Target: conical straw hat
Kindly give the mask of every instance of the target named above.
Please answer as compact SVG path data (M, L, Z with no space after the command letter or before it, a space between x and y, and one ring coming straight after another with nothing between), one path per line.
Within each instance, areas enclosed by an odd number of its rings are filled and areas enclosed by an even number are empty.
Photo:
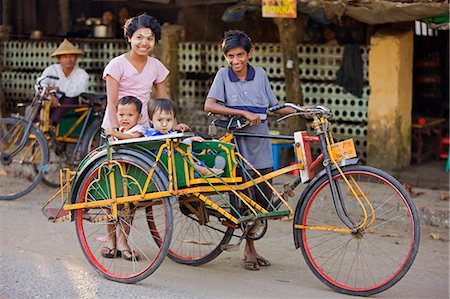
M56 51L51 54L51 57L56 57L60 55L68 54L77 55L84 55L84 53L83 51L79 49L69 41L66 38L57 49Z

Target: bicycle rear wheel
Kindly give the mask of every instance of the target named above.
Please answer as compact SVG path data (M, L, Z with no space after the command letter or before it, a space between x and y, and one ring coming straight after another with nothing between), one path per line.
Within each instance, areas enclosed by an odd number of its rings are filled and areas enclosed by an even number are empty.
M328 179L325 175L313 185L307 194L303 202L299 202L294 219L294 237L300 244L303 255L308 265L315 275L324 283L338 292L351 295L368 296L379 293L391 287L403 277L412 265L418 250L420 234L419 219L415 208L411 199L400 183L388 174L380 170L368 166L354 165L341 168L347 179L356 181L361 190L356 192L363 201L363 194L368 198L373 206L374 212L372 213L367 203L365 203L369 220L374 215L373 223L355 231L347 233L333 231L332 228L346 228L337 215L334 207ZM364 219L362 209L344 181L342 175L336 169L333 173L333 182L341 194L347 214L357 227ZM298 225L309 226L316 226L316 229L308 228L298 228Z
M76 168L77 163L83 159L89 152L103 144L103 139L101 136L100 120L94 120L86 131L76 152L75 151L76 143L68 142L57 142L53 133L48 143L49 151L49 161L48 166L43 174L42 180L48 187L59 187L60 183L60 169L69 168Z
M32 126L27 137L25 136L28 123L23 120L12 118L0 119L0 196L0 200L11 200L22 196L34 189L41 179L43 174L42 171L43 167L47 165L48 159L48 153L47 142L41 131ZM23 138L27 138L24 144L15 154L12 154L18 147Z
M215 210L205 204L199 199L195 197L180 197L176 203L172 204L172 208L174 223L174 229L171 244L168 253L169 258L179 263L195 266L201 265L209 262L216 258L223 251L221 246L229 243L233 235L234 229L224 216ZM230 214L230 208L223 201L219 195L214 194L207 197ZM158 228L152 228L152 232L155 232L154 237L157 243L159 243ZM227 194L224 194L225 198L229 200Z
M104 140L101 134L101 120L96 119L87 130L85 135L83 138L80 148L80 160L81 160L90 152L94 149L104 144Z
M49 150L49 160L48 165L43 173L42 182L50 187L55 188L60 186L60 170L66 168L74 168L75 162L77 158L75 153L74 157L74 150L77 144L66 142L68 143L57 142L53 132L48 132L49 136L51 136L47 143Z
M108 279L123 283L135 283L151 275L161 264L167 252L170 243L172 232L172 216L170 204L167 198L162 199L118 205L118 221L112 222L111 206L104 206L97 208L75 210L74 216L77 234L83 253L95 270ZM128 196L140 194L138 185L143 186L148 174L149 165L138 159L125 155L117 155L113 158L120 163L122 170L116 165L110 167L102 165L102 161L97 162L91 169L75 191L75 202L79 203L110 199L112 188L107 177L113 172L117 196L122 196L127 192ZM115 225L115 234L124 236L134 255L138 257L127 260L112 251L112 256L107 257L103 256L101 250L105 247L108 236L107 225ZM149 187L155 192L166 190L162 180L155 172ZM156 245L149 229L149 221L159 228L160 243Z

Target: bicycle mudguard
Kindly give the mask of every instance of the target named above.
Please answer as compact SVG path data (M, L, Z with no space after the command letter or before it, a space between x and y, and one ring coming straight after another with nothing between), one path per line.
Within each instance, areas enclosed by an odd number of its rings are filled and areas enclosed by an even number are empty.
M71 184L71 193L78 189L84 177L89 174L89 172L91 169L98 161L103 159L107 162L107 151L105 147L102 150L95 153L93 152L86 158L84 159L82 164L78 168ZM152 167L154 162L151 158L140 151L133 149L123 148L113 149L113 155L118 154L122 154L130 156L141 160L145 163ZM155 168L155 172L162 178L166 177L166 172L158 166ZM72 198L71 203L74 204L75 198Z
M305 188L301 194L296 207L294 214L295 215L300 212L300 210L304 200L305 200L306 196L312 188L316 183L319 180L324 176L328 175L327 174L325 169L323 169L311 180L310 180ZM353 158L351 159L347 159L337 164L341 167L358 164L360 160L359 158ZM300 246L300 242L297 236L298 234L295 233L295 229L293 229L294 239L295 248L298 249ZM336 168L336 166L332 165L331 171L333 172ZM294 221L293 226L297 225Z

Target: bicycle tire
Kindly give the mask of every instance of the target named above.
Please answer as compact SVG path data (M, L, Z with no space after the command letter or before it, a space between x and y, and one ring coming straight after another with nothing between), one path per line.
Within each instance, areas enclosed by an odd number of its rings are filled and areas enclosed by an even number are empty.
M71 143L67 143L63 144L64 148L61 150L57 143L55 134L51 130L46 134L48 134L47 143L49 150L49 159L48 166L44 172L43 171L42 181L44 184L52 188L60 187L60 169L69 168L73 166L73 162L75 158L67 155L73 151L75 144Z
M24 120L13 118L0 119L0 153L1 157L0 162L0 189L2 193L0 196L0 200L10 200L18 198L32 191L42 179L43 174L42 170L44 166L48 165L48 152L47 141L42 132L32 125L29 134L29 135L24 145L18 153L12 158L7 156L9 151L14 149L24 135L28 123ZM12 176L14 181L12 184Z
M80 161L90 152L94 149L98 147L103 144L103 139L101 136L101 120L99 119L95 119L87 130L85 136L82 141L81 143L80 150Z
M129 234L124 234L132 251L139 255L139 259L126 260L116 255L109 258L102 256L101 249L106 245L107 231L106 227L107 223L106 219L111 219L111 209L107 207L75 210L74 217L77 235L84 255L97 272L110 280L122 283L135 283L151 275L161 264L167 253L171 241L173 223L171 206L168 197L163 199L129 204L129 209L124 205L118 205L118 218L116 222L116 231L127 231L127 226L131 228ZM117 196L122 196L127 191L129 195L141 194L138 185L143 185L147 177L150 165L144 161L132 156L124 154L115 154L113 158L122 166L124 172L120 172L117 165L109 166L105 163L106 159L101 159L93 163L89 171L84 172L84 177L76 186L73 191L74 196L73 201L79 203L87 201L111 198L109 182L103 178L114 170ZM154 188L153 191L165 191L167 186L162 178L155 172L152 177L150 188ZM155 244L151 235L153 234L149 229L149 221L155 222L158 227L163 229L158 231L160 238L160 244ZM139 183L130 178L136 179Z
M42 178L43 183L50 187L55 188L60 186L59 173L59 169L69 168L76 166L77 162L82 160L90 151L102 144L101 140L100 129L101 124L100 120L95 120L86 131L85 137L82 140L75 156L72 155L76 145L73 143L64 143L64 149L62 152L58 152L58 147L55 143L54 135L50 137L51 143L49 144L49 161L47 169Z
M198 199L180 199L172 205L172 209L174 222L174 226L171 244L167 254L169 258L178 263L193 266L197 266L205 264L211 261L220 255L223 250L221 247L229 243L233 235L234 229L231 225L227 226L225 217L212 208L205 205ZM183 203L184 200L189 201L191 205L200 211L206 212L208 221L203 224ZM218 203L218 196L208 196L209 199ZM155 232L154 239L158 243L158 235ZM219 205L226 210L230 210L223 204ZM151 231L158 232L156 228Z
M365 194L373 206L375 217L373 225L352 233L335 232L328 230L319 230L304 228L295 228L296 225L311 225L345 227L339 219L333 205L328 178L324 175L313 184L303 200L299 201L294 218L294 238L298 240L304 257L309 267L317 278L337 292L350 295L367 296L379 293L391 287L399 281L410 268L418 251L420 236L420 229L419 218L415 207L408 193L397 180L385 172L368 166L356 165L342 167L343 172L347 178L356 180L362 191L358 191L359 195ZM333 181L339 189L345 203L347 213L355 223L361 223L363 217L354 197L347 186L342 180L342 175L335 169L332 173Z

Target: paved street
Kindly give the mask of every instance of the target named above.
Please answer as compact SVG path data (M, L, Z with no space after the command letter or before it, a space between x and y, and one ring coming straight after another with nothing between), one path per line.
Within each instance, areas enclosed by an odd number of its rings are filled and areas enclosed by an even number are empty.
M177 264L167 258L156 272L148 278L135 285L126 285L108 281L97 274L84 257L77 240L73 223L49 223L42 214L40 208L53 191L44 186L39 186L32 193L25 197L10 202L0 202L0 298L249 298L349 298L333 291L321 283L306 266L300 251L293 246L291 221L270 221L267 236L257 243L258 250L272 262L272 266L255 272L246 271L242 267L243 246L236 252L226 252L210 263L199 267L191 267ZM415 262L405 277L397 285L375 298L449 298L449 279L448 229L422 225L421 247ZM424 196L436 196L433 192L425 190ZM427 197L422 197L421 201L425 201Z

